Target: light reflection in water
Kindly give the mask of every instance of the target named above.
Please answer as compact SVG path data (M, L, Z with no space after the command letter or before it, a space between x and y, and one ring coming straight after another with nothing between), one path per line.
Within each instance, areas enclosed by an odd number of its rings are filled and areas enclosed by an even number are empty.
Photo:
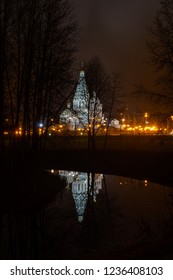
M123 251L127 254L125 258L131 256L133 249L136 255L144 256L149 258L153 255L158 256L161 254L161 250L167 250L172 239L172 231L171 226L173 219L173 213L172 200L173 188L164 186L150 182L146 179L142 180L138 180L120 176L99 174L60 170L53 173L66 178L67 184L67 188L71 193L75 206L79 224L81 224L83 231L81 239L85 239L87 246L86 250L90 251L95 250L101 258L119 258ZM159 245L161 249L159 250Z
M71 186L72 194L74 200L79 222L82 222L84 216L87 203L89 196L93 198L91 199L95 202L100 189L102 188L102 186L103 174L96 174L80 172L71 171L59 170L59 174L61 177L65 177L67 181L67 187Z
M0 256L2 257L23 259L28 258L63 259L140 259L144 258L149 259L162 258L169 259L173 257L173 209L172 205L173 199L173 189L168 187L149 182L146 177L142 181L134 179L120 176L50 169L46 174L49 180L45 192L45 196L48 196L51 191L50 186L55 186L59 189L61 183L65 181L62 191L55 193L55 199L38 209L27 209L23 211L14 212L9 210L5 215L2 213L0 221L2 225L0 232L1 238L0 246L1 244ZM36 201L36 207L42 191L40 187Z

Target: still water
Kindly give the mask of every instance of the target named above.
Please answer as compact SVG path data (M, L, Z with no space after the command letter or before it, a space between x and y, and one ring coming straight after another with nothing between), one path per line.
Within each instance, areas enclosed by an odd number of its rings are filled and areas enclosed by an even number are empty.
M53 170L46 171L50 178L58 179L56 184L62 184L63 188L55 194L54 198L45 205L22 212L13 213L7 211L1 215L1 229L0 233L1 243L1 259L173 259L173 188L149 182L146 180L140 180L112 175L77 172L79 171Z

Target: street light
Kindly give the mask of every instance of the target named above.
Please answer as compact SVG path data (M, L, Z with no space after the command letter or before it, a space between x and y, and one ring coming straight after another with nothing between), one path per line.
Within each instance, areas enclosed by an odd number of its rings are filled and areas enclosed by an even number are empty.
M121 131L124 127L125 118L124 120L124 118L121 119L120 128L120 133L121 135Z
M145 120L145 124L148 124L148 115L147 111L144 115Z

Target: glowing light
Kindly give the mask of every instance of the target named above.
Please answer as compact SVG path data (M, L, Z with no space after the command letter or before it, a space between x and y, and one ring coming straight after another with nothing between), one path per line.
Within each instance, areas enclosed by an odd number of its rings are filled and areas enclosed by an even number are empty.
M15 133L17 135L21 135L22 133L22 131L20 130L16 130Z
M43 132L42 128L39 128L39 135L43 134Z

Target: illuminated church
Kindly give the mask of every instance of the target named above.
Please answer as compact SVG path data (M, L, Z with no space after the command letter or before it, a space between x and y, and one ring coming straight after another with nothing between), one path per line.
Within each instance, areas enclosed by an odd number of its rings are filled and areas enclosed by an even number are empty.
M102 124L104 121L104 116L102 110L102 105L95 92L93 92L93 96L91 98L88 91L86 82L85 78L85 74L83 70L81 70L78 82L74 96L72 102L68 102L67 104L67 108L61 113L60 118L60 123L62 124L66 124L70 130L74 130L77 128L81 128L85 129L88 125L93 123L93 119L95 125L98 124Z

